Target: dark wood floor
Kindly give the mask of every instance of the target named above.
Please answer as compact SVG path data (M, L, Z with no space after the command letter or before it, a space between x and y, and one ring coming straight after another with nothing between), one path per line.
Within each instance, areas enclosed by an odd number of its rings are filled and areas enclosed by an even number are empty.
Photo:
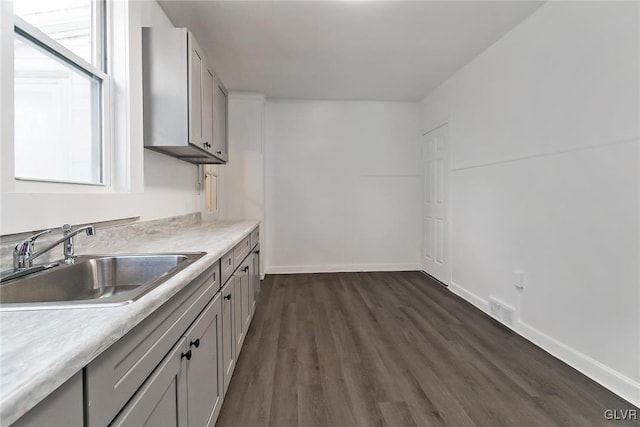
M420 272L397 273L352 273L267 276L263 283L259 302L216 426L442 426L579 426L606 425L604 409L626 409L634 407L488 317ZM617 420L610 425L640 425Z

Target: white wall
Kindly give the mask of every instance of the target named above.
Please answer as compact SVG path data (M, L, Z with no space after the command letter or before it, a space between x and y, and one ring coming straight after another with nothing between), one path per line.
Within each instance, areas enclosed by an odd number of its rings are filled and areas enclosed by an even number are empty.
M419 269L419 202L414 195L421 193L418 163L418 105L414 103L304 101L268 101L266 105L266 146L265 153L266 183L266 232L267 238L266 273Z
M118 20L131 27L127 38L123 30L116 34L111 54L118 56L114 71L119 76L113 83L115 130L117 161L113 171L115 179L110 187L104 188L18 182L13 179L13 98L12 91L13 69L12 57L13 35L11 28L11 1L2 1L0 20L0 46L3 52L0 62L1 118L2 190L0 209L0 235L59 226L66 222L73 224L103 221L136 216L151 219L183 214L201 210L203 199L196 191L197 167L143 148L142 113L141 26L172 26L170 21L156 2L151 0L136 1L110 3Z
M220 194L219 201L219 218L233 220L248 219L262 221L260 239L262 253L260 271L264 275L265 233L264 156L264 121L265 99L263 94L233 92L229 94L228 116L229 160L225 166L220 167Z
M453 282L450 289L487 311L487 297L494 296L519 309L515 330L632 402L640 406L640 277L639 273L640 89L640 15L638 3L586 2L552 2L545 5L423 100L421 125L424 132L444 120L450 121L451 147ZM526 272L526 288L520 294L513 285L516 268Z
M221 198L220 202L221 218L226 219L250 219L264 221L264 112L265 96L260 94L236 93L231 92L229 96L228 114L229 160L225 166L220 168L221 182Z

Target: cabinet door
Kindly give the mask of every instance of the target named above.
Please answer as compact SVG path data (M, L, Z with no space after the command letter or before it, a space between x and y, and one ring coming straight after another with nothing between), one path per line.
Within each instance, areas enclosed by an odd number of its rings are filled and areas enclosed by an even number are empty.
M236 301L234 305L234 317L236 330L235 331L236 359L237 358L243 344L250 319L248 307L249 307L248 267L246 259L241 265L234 275L235 281L234 285L236 293Z
M188 407L188 422L190 426L213 426L219 414L223 399L224 392L222 354L222 298L219 293L204 310L185 334L188 346L192 353L186 367Z
M213 73L206 63L203 69L202 98L202 122L203 136L202 136L204 148L209 151L213 150L214 137L213 132L213 123L214 119L213 114L214 92L214 77Z
M222 300L222 332L223 374L224 392L226 393L230 380L234 370L236 361L234 317L235 289L235 279L233 275L221 290Z
M203 83L204 57L201 49L193 36L188 32L188 44L189 86L189 142L202 147L204 146L203 133Z
M256 293L255 272L255 252L251 252L251 254L247 258L247 263L249 268L248 273L248 292L249 314L251 319L255 310Z
M226 89L219 79L216 78L214 90L214 153L219 157L226 162L228 159L228 137L227 128L228 124L227 120L228 104L228 93Z
M252 264L252 268L251 273L252 271L253 294L253 311L255 311L255 305L257 301L260 290L260 251L259 246L254 249L253 253Z
M244 261L242 273L243 277L242 286L243 295L242 296L242 302L243 308L242 308L244 336L243 341L249 328L253 312L252 308L253 306L253 293L251 289L252 279L251 280L252 268L252 257L250 254Z
M111 424L111 426L123 427L128 426L134 427L145 426L187 426L187 397L186 378L184 374L184 365L187 359L183 356L187 351L186 339L182 338L173 348L161 363Z

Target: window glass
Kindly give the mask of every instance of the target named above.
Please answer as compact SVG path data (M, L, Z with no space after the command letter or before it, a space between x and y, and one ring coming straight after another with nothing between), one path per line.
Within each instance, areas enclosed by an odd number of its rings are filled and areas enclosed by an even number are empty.
M98 184L103 183L101 123L101 80L90 75L20 35L15 34L15 174L17 178Z
M100 31L97 24L99 20L96 8L96 3L92 0L14 0L14 13L74 53L93 65L100 66Z

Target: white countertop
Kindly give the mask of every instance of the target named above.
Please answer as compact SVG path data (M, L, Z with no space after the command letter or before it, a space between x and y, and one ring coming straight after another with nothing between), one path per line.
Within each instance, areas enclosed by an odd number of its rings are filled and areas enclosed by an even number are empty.
M157 226L142 233L128 231L129 235L120 234L111 239L104 239L98 244L85 251L79 250L78 254L181 252L206 252L207 254L188 267L133 303L119 307L0 312L0 420L3 426L11 424L75 374L205 270L260 224L256 221L239 221L235 222L207 222L163 229Z

